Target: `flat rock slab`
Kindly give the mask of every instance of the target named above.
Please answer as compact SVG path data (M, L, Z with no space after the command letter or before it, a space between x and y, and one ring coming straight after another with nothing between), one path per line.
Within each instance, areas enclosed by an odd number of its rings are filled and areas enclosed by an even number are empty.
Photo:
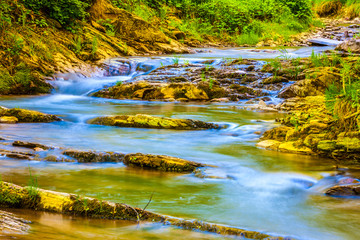
M313 45L318 46L336 46L342 43L342 41L333 40L331 39L321 38L317 38L315 39L311 39L307 41Z
M136 153L137 154L127 154L124 159L124 163L125 165L138 167L155 169L163 171L186 172L190 172L194 171L197 167L206 167L203 164L174 157L162 155L156 155Z
M141 114L135 115L127 115L113 116L99 117L89 120L88 123L93 124L122 127L145 128L165 129L188 130L211 129L218 129L224 127L218 124L209 123L197 120L187 119L177 119L161 117L147 115Z

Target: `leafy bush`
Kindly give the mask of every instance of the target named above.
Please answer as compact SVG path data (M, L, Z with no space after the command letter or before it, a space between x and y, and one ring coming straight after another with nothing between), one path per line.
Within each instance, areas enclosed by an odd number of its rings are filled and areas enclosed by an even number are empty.
M91 0L59 0L55 1L45 0L23 0L24 5L34 11L41 11L46 14L48 14L51 18L55 19L65 26L70 25L75 19L83 20L87 15L86 9L90 6Z

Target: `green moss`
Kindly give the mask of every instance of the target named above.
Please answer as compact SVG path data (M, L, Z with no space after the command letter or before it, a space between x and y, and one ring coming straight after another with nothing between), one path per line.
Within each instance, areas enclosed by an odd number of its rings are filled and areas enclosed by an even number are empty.
M147 128L166 129L188 130L211 129L217 129L223 127L217 124L209 123L197 120L187 119L177 119L153 116L141 114L135 115L125 115L104 117L100 117L89 120L88 123L92 124L96 124L112 126L123 127Z
M155 169L163 171L188 172L194 171L197 167L203 167L204 165L194 162L178 158L162 155L154 155L137 153L135 154L129 154L125 156L124 161L126 165L139 167L144 168L148 168Z
M317 149L321 151L331 152L332 151L336 149L336 141L326 140L322 141L319 141L317 145Z
M47 122L60 121L61 119L54 115L45 114L40 112L29 110L22 109L16 108L11 109L3 110L0 115L5 116L10 116L15 117L17 118L19 122Z

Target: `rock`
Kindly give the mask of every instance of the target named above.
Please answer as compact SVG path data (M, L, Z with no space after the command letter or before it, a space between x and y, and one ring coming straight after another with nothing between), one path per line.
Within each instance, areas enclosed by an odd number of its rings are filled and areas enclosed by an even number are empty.
M355 184L351 185L340 185L334 186L329 189L325 192L327 194L325 195L336 196L360 196L360 184Z
M316 38L314 39L310 39L307 41L313 45L318 46L336 46L342 43L343 42L335 40L324 38Z
M304 140L304 145L308 147L314 149L312 148L317 148L319 142L324 139L325 135L326 134L309 134L309 136L308 134Z
M278 150L282 152L296 153L301 154L313 154L313 151L309 148L305 146L297 146L296 142L284 142L279 145Z
M9 150L0 149L0 155L5 155L5 156L10 158L21 159L32 160L35 155L30 153L24 152L11 151Z
M225 102L226 103L230 101L228 98L215 98L210 101L212 102Z
M125 155L120 153L106 152L83 151L74 150L66 150L61 153L76 159L77 161L82 163L97 162L123 162L124 158Z
M262 81L263 84L272 84L286 82L290 81L286 78L281 76L272 76L268 78L267 78Z
M197 167L204 167L205 165L198 163L182 159L163 155L154 155L137 153L135 154L127 154L124 159L124 164L130 166L134 166L144 168L148 168L155 169L163 171L188 172L194 171Z
M285 141L286 135L288 131L292 129L291 127L284 126L280 126L266 131L263 135L261 139L265 139L263 140L270 139L280 141Z
M324 141L319 141L317 145L317 149L321 151L330 152L336 149L336 141L328 140L322 140Z
M1 233L12 234L25 234L29 231L30 227L28 224L31 223L31 222L15 216L14 214L0 210L0 231ZM15 239L18 237L12 237Z
M267 107L266 103L262 100L260 100L258 104L260 106L258 107L266 108Z
M348 52L349 50L353 53L360 53L360 40L352 39L351 40L344 42L338 45L335 49L335 50Z
M355 137L345 137L341 138L338 138L336 142L336 146L340 148L344 148L345 149L349 152L359 152L360 150L360 139Z
M0 123L10 124L14 124L18 122L18 119L16 117L12 116L3 116L1 117L0 118Z
M146 115L142 114L138 114L136 115L126 115L114 116L100 117L89 120L88 123L93 124L122 127L148 128L165 129L190 130L209 129L218 129L223 127L213 123L209 123L197 120L187 119L176 119Z
M286 133L286 135L285 140L288 141L292 141L297 140L300 136L301 135L299 130L298 130L294 128L290 130Z
M283 98L301 97L312 96L322 95L329 84L333 83L338 81L341 77L339 73L334 72L334 69L327 67L322 68L317 68L319 72L308 72L310 78L298 81L292 85L287 87L278 94L278 97Z
M209 82L201 82L197 84L190 83L186 83L156 84L150 84L150 83L141 81L141 82L123 84L119 86L114 86L108 89L102 90L94 94L95 97L103 97L121 99L129 99L152 100L176 99L183 98L194 101L201 100L208 100L214 98L220 98L227 97L228 93L226 92L224 88L213 85L211 88Z
M14 109L9 109L0 111L0 117L5 117L3 116L10 117L14 117L18 119L18 122L46 122L61 121L61 119L54 115L46 114L40 112L29 110L22 109L16 108L12 108Z
M53 149L53 147L51 147L44 145L36 143L26 142L18 141L14 141L12 144L13 146L20 147L35 149L35 148L39 148L44 150Z
M257 147L262 148L271 149L276 150L279 146L281 143L280 141L272 140L265 140L263 141L262 141L256 144Z

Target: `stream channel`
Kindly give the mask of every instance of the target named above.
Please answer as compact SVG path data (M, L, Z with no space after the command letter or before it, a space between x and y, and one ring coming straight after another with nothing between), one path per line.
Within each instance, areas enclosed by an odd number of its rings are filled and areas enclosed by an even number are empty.
M218 166L218 168L205 170L207 174L225 179L198 178L191 174L181 174L138 169L126 167L121 163L66 163L27 161L0 157L0 172L2 180L25 186L29 181L29 166L33 175L37 176L39 188L77 194L142 207L148 203L150 196L155 193L147 210L173 216L229 225L241 228L301 239L335 240L340 239L360 239L360 200L350 198L335 198L324 195L322 191L326 186L315 184L321 179L335 172L331 160L308 156L282 153L255 148L260 133L276 124L274 119L282 114L243 110L241 102L219 103L195 103L119 100L90 97L90 93L120 81L130 81L136 74L147 74L133 71L127 76L106 77L96 76L89 78L68 74L66 80L59 78L51 83L56 87L52 94L39 96L0 96L0 105L7 107L16 107L35 110L60 116L64 122L0 125L0 136L12 141L19 140L82 150L114 151L125 153L140 153L163 154ZM9 209L19 216L32 221L30 234L15 237L19 239L208 239L225 239L218 235L184 230L159 224L142 223L138 226L134 222L92 219L31 211ZM87 120L96 116L139 113L178 118L188 118L228 124L229 128L218 130L184 131L149 129L121 128L86 124ZM200 63L214 58L214 67L225 58L237 58L266 59L278 57L280 52L268 51L253 52L248 49L214 49L210 52L187 55L178 55L180 62ZM174 56L128 57L132 65L146 64L154 69L171 63ZM290 57L309 57L312 51L319 52L330 49L327 47L287 49ZM275 97L272 102L280 102ZM315 182L314 187L307 187Z

